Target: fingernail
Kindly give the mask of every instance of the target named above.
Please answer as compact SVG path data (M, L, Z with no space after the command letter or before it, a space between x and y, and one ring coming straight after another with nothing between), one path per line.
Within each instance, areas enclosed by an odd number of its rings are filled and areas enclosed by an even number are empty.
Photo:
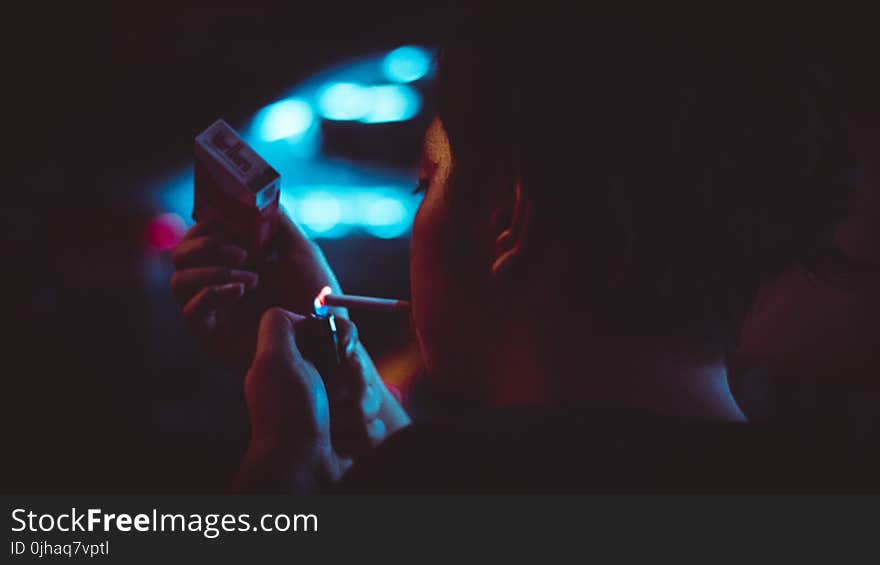
M241 296L244 292L244 284L240 283L232 283L219 286L217 291L225 295L236 296Z
M260 277L255 273L249 271L235 270L230 273L230 278L233 280L242 282L248 290L257 286Z
M240 265L247 259L247 252L242 248L232 245L224 245L221 249L222 254L234 265Z

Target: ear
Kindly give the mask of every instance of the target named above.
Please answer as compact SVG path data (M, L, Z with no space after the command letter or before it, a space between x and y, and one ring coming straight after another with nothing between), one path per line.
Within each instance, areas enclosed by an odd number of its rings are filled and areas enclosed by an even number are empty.
M512 198L512 203L508 202L509 208L509 215L501 213L496 216L498 220L496 227L497 233L495 241L490 272L493 278L500 277L518 261L522 254L530 234L533 208L532 202L523 191L521 182L518 178L515 183Z

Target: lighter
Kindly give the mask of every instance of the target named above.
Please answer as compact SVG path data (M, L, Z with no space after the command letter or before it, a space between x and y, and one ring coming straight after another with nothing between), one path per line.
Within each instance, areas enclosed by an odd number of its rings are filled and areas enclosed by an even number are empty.
M322 312L316 311L308 316L308 320L298 334L298 340L303 356L313 364L322 378L326 390L331 412L346 401L347 391L342 372L343 368L335 317L326 311Z
M342 356L339 351L339 342L335 319L329 308L334 307L368 310L382 312L407 312L410 307L408 301L349 295L335 295L329 286L324 286L313 301L313 311L309 316L303 341L304 355L315 364L324 381L331 407L345 401L349 392L342 371Z
M313 309L301 331L297 329L297 341L303 356L314 364L324 383L327 394L330 414L332 440L342 453L349 454L355 453L359 448L350 446L351 423L362 419L352 386L356 389L359 376L347 371L358 370L357 362L350 368L343 363L345 355L340 352L340 341L337 331L336 319L329 309L333 307L359 309L387 312L405 312L409 310L409 302L403 301L361 296L341 295L334 295L330 287L325 286L314 300ZM339 433L345 434L340 438Z

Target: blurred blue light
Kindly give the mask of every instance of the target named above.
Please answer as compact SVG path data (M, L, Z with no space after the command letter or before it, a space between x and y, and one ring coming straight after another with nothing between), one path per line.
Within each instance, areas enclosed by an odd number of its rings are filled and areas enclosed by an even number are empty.
M176 175L159 183L156 193L157 203L160 210L177 214L185 219L188 224L192 223L191 217L193 209L193 197L194 175L192 166Z
M314 192L309 194L298 203L294 210L295 218L313 232L320 234L331 230L339 224L342 216L342 210L339 200L331 194L324 192Z
M371 108L358 120L364 123L398 122L410 119L417 115L421 108L421 100L419 95L413 88L402 85L383 85L370 87L371 95Z
M388 239L405 236L408 232L420 199L408 193L403 187L374 186L323 185L311 188L301 187L291 190L282 189L281 203L295 222L302 226L307 235L318 238L337 238L349 236L353 229L371 236Z
M380 238L392 238L400 236L408 230L409 224L405 207L400 200L388 197L380 197L371 202L363 211L361 222L368 233Z
M362 221L365 225L376 226L386 226L400 223L404 221L405 211L404 207L399 200L388 197L379 197L372 202L363 210Z
M373 105L371 89L354 83L339 82L330 84L319 93L318 100L318 109L322 116L331 120L357 120L369 113Z
M281 203L309 236L317 238L370 237L390 238L407 237L420 199L408 190L409 171L373 167L340 159L321 156L322 136L321 119L350 121L366 124L409 120L420 113L424 102L417 90L407 83L426 78L432 71L432 52L419 47L406 46L387 53L362 57L317 74L254 114L252 120L240 131L247 142L282 175ZM189 167L156 182L153 203L160 211L179 214L190 225L193 202L193 169Z
M414 88L403 85L389 85L367 86L344 82L333 83L323 89L318 95L318 109L322 116L331 120L357 120L363 123L378 123L404 121L412 118L418 114L421 108L421 98Z
M352 231L384 239L405 237L409 231L421 197L412 194L403 185L350 185L346 184L316 185L292 184L288 182L281 189L281 204L309 236L319 238L339 238L351 235ZM188 226L192 224L191 218L193 199L193 173L191 168L160 183L157 191L159 210L183 216Z
M423 77L428 73L431 63L431 58L427 51L418 47L410 46L404 46L391 51L384 59L382 65L383 72L387 78L393 82L404 83L413 82Z
M311 106L306 102L300 99L290 98L273 104L262 110L256 118L256 125L259 135L264 141L271 142L286 138L299 136L309 130L314 120L314 116Z

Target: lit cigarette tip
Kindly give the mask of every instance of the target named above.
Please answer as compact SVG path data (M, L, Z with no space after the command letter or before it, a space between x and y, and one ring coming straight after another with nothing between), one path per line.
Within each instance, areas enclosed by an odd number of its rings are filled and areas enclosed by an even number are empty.
M319 293L315 300L317 305L318 304L322 306L326 305L326 296L332 293L332 289L328 286L324 286Z
M314 303L315 313L319 315L326 315L330 306L341 307L355 309L388 312L404 312L409 310L410 306L408 302L401 300L349 295L333 295L330 287L324 287L315 299Z

